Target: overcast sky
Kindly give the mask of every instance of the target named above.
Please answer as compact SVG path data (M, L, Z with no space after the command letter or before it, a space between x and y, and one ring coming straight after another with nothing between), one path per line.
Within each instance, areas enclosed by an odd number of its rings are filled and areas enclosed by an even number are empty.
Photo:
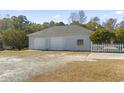
M2 17L6 15L7 14L11 15L9 16L25 15L28 19L29 20L33 22L39 23L48 22L52 20L58 22L63 21L64 23L68 23L68 19L71 12L78 12L78 10L0 10L0 14ZM124 11L120 10L121 11L111 10L87 10L85 11L84 11L87 17L87 21L91 19L92 17L97 16L102 20L100 21L104 21L109 18L117 18L118 20L118 22L122 20L123 20L124 15Z

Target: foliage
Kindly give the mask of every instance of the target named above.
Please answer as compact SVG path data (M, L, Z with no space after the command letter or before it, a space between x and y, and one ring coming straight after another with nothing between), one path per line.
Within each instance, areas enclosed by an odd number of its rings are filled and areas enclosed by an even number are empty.
M124 30L124 21L120 21L122 22L118 23L116 28L122 30Z
M2 18L4 19L0 19L0 30L1 32L7 30L9 26L9 19L7 18Z
M12 48L19 49L19 50L25 47L26 43L26 33L24 31L12 29L10 30L8 30L3 33L3 40L5 44L6 45L11 47Z
M98 29L95 31L91 33L90 38L93 43L110 43L112 39L116 38L115 37L113 33L106 30L107 29L101 28L99 29Z
M91 29L89 30L95 31L96 29L101 27L100 23L100 19L97 17L92 18L87 24L86 22L86 28Z
M3 44L2 46L3 43L2 38L2 33L0 33L0 48L3 48Z
M40 24L33 23L30 23L30 25L29 23L23 31L27 32L25 33L28 34L35 32L40 31L46 28L44 27Z
M123 30L119 29L118 29L114 32L116 37L115 43L116 42L117 43L124 43L124 28Z
M19 16L15 17L17 16L12 16L10 19L10 24L12 29L14 29L25 30L26 27L29 23L29 21L26 16L20 15Z
M70 25L80 25L81 27L81 24L77 21L72 21L74 22L70 23Z
M86 21L87 17L85 16L85 12L82 10L78 12L79 13L74 12L70 14L70 16L68 20L69 20L69 23L79 22L77 23L82 24Z
M103 22L103 26L106 30L111 31L113 31L116 27L117 19L112 18L108 18L110 19L106 20L106 22Z
M57 21L56 26L64 26L66 25L62 22L58 22Z
M86 21L87 17L85 15L84 11L82 9L81 12L80 10L78 14L79 16L79 23L82 24Z

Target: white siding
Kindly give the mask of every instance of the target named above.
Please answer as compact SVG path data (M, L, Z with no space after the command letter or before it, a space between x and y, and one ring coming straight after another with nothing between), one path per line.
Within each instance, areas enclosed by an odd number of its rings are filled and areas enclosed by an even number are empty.
M64 48L64 38L62 37L53 37L51 38L50 39L50 50L63 50Z
M41 49L45 50L46 48L46 39L44 38L35 38L34 41L34 49Z
M29 37L29 42L28 40L29 44L29 49L34 49L34 38L33 37Z
M30 49L34 49L49 50L77 50L86 51L90 51L91 43L90 45L90 40L88 35L75 35L71 36L57 37L51 37L47 38L49 37L37 38L31 38L30 36L29 41L29 47ZM78 46L77 44L77 40L80 40L78 39L82 39L84 42L83 46Z
M69 36L65 37L65 43L66 47L65 45L65 50L79 50L86 51L90 51L90 46L91 48L89 36L87 35L76 35L74 36ZM78 46L77 44L77 40L80 40L78 39L82 39L84 42L83 46Z

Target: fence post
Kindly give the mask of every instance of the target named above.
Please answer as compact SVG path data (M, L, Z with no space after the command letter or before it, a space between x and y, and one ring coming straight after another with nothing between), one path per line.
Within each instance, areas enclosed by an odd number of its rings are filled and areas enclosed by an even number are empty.
M92 41L91 43L91 53L92 51Z
M102 53L104 50L104 44L102 42Z
M98 49L98 53L99 51L99 44L97 44L98 46L97 45Z
M120 50L120 54L122 49L122 44L118 44L121 46L119 46Z
M123 51L123 42L122 44L122 53Z

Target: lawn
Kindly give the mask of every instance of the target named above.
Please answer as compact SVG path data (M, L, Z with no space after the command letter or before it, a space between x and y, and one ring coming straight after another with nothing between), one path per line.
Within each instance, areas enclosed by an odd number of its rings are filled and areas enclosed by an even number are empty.
M57 81L64 82L79 82L77 81L82 82L80 81L85 82L115 82L124 81L124 60L98 60L95 62L77 62L69 63L64 67L58 70L53 71L49 72L39 75L32 77L28 80L26 81L44 81L42 82L46 81L51 82L52 80L52 82L56 81L59 82Z

